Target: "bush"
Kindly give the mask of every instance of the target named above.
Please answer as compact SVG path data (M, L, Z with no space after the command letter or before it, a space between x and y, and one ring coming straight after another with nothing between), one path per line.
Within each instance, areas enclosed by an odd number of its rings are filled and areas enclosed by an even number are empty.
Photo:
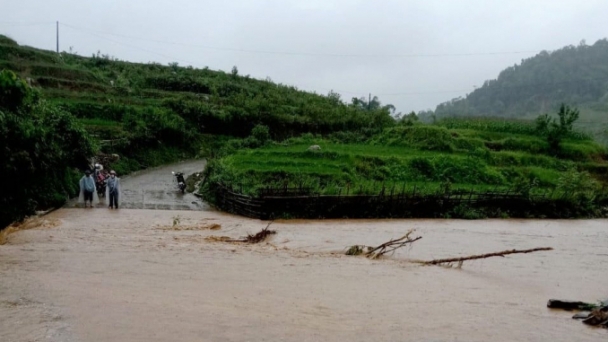
M37 209L60 205L71 196L77 194L79 173L73 169L88 167L87 158L94 154L96 146L83 128L72 115L41 100L37 93L10 71L1 71L0 76L0 128L0 160L4 161L0 165L0 186L2 193L0 200L0 228L31 213Z
M387 129L372 139L372 144L392 146L399 146L422 149L423 150L448 152L453 151L454 147L452 143L454 138L446 128L422 125L420 126L400 126Z
M551 149L555 152L559 151L561 143L573 130L573 123L578 119L580 114L578 109L571 108L563 104L562 104L558 113L558 121L556 118L552 118L547 114L539 116L536 120L536 129L540 134L544 134Z
M261 146L265 145L266 143L270 141L270 134L269 129L267 126L263 125L256 125L252 130L251 135L254 139L258 141Z

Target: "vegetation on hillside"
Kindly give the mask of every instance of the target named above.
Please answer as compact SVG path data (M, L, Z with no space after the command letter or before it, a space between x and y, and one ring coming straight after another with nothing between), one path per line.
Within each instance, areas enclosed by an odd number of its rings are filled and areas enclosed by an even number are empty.
M240 75L235 67L230 73L189 67L181 67L176 63L164 66L155 63L141 64L120 61L99 53L89 58L63 53L59 55L50 52L4 43L0 39L0 67L14 70L24 77L31 77L34 84L39 85L48 98L69 110L80 118L105 120L107 126L114 125L116 132L104 131L107 137L124 135L128 129L120 131L126 116L147 112L179 116L191 128L200 133L246 136L257 123L268 126L278 139L306 132L322 134L337 131L381 128L392 124L390 113L395 107L381 105L377 98L368 104L358 98L347 104L341 100L339 94L332 92L326 96L301 91L294 87Z
M11 158L3 167L11 168L11 187L2 203L14 203L3 209L1 227L6 222L32 212L35 208L46 207L74 194L76 182L72 178L68 181L63 171L72 167L84 168L88 165L81 159L97 152L92 146L99 146L99 152L120 154L119 162L105 167L111 167L121 174L202 154L207 157L216 154L217 143L226 139L222 136L246 137L256 125L263 124L273 132L273 139L280 139L307 132L323 134L339 131L357 131L369 135L395 123L390 114L394 107L382 105L376 97L369 103L354 98L351 104L343 102L338 94L332 92L326 96L306 92L267 80L258 80L240 75L236 67L229 73L189 67L181 67L176 63L165 66L154 63L143 64L121 61L99 53L87 58L64 52L60 54L20 45L10 38L0 35L0 70L10 70L17 74L7 78L22 86L32 99L21 103L9 90L12 84L2 83L3 101L15 101L19 106L3 107L2 130L11 133L2 137L15 146L15 150L5 150L12 156L19 149L31 159L33 175L47 167L47 177L34 177L49 188L33 187L41 193L23 192L18 199L14 180L24 180L29 173L25 171L19 173ZM45 134L57 139L54 123L46 125L44 133L31 134L19 125L35 125L28 121L18 121L18 115L31 112L32 120L50 120L46 113L54 113L61 116L68 133L72 127L78 127L82 139L54 142L50 137L47 146L28 141ZM47 151L43 153L53 162L48 162L37 150L51 147L62 146L68 151L78 147L82 149L76 161L76 156L59 157ZM264 140L270 139L269 130L256 131L255 137ZM255 147L256 142L250 139L232 146Z
M202 194L213 203L215 187L222 185L231 187L246 195L256 196L266 188L306 188L313 194L328 195L379 194L383 188L390 192L416 189L418 194L434 194L438 192L461 190L474 191L497 190L511 191L526 196L535 193L551 193L555 198L571 200L579 215L590 216L599 215L606 198L605 184L608 174L607 151L588 136L570 130L575 110L563 107L564 126L551 121L546 125L532 122L448 119L430 125L422 124L400 125L388 128L368 138L352 139L352 135L336 134L324 137L308 134L278 142L269 142L236 148L229 142L224 149L225 155L209 164ZM310 145L319 145L321 150L309 150Z
M495 80L490 80L464 98L459 98L439 105L434 112L437 117L443 117L456 115L521 117L531 113L536 114L556 111L563 102L577 106L589 106L607 113L608 109L608 55L608 40L603 39L590 46L582 42L577 46L568 46L552 52L544 51L534 57L522 60L521 64L509 67L502 71Z
M10 71L0 71L0 147L0 175L0 186L2 193L0 200L0 227L4 227L10 223L32 213L35 209L48 207L64 203L66 199L78 193L78 180L81 175L77 169L85 167L88 158L94 153L96 146L84 129L71 114L41 99L40 94Z
M24 179L13 162L19 156L30 153L33 174L44 168L52 169L54 181L45 181L44 195L26 191L24 197L3 200L28 202L16 213L1 214L14 219L75 192L74 167L86 167L84 159L98 151L119 154L121 159L113 166L120 174L197 155L212 159L206 172L205 189L221 183L238 186L247 194L255 194L263 185L305 185L322 194L340 193L346 188L363 193L374 193L387 184L415 187L423 191L458 188L512 188L530 192L546 189L565 189L570 184L579 184L568 192L595 209L601 186L607 180L606 151L587 135L573 130L579 112L566 106L556 116L544 116L535 121L473 119L467 120L441 119L429 125L421 124L415 114L397 115L393 106L383 104L377 99L354 98L347 103L335 92L323 95L301 91L294 87L240 75L236 66L230 73L180 66L176 63L165 66L154 63L143 64L120 61L99 53L87 58L67 53L60 54L19 45L8 38L0 36L0 69L13 70L1 86L3 93L2 129L9 132L14 149L6 166L20 180ZM45 134L48 147L29 141ZM24 128L44 122L35 134ZM322 151L308 151L307 146L319 144ZM59 137L54 136L60 128L72 133ZM22 89L27 95L21 100L15 89ZM25 112L30 119L18 120ZM50 146L63 148L46 152ZM51 113L62 118L53 121Z
M8 37L0 36L0 69L12 70L38 88L48 101L73 114L100 143L102 152L115 153L126 157L118 167L124 172L151 165L150 161L170 162L183 156L194 156L201 148L202 134L246 137L255 125L262 124L270 128L274 139L281 139L308 132L326 134L337 131L365 131L370 134L395 123L390 113L395 109L390 105L382 105L376 97L369 103L355 98L350 104L341 100L339 94L331 92L326 96L301 91L294 87L275 83L270 80L259 80L240 74L236 68L229 72L183 67L174 62L166 66L155 63L144 64L121 61L100 53L87 58L64 52L60 54L19 45Z
M596 138L608 146L608 64L608 40L602 39L589 46L583 41L577 46L568 46L552 52L544 51L533 57L524 60L519 64L504 69L496 79L488 81L465 97L456 98L438 105L434 112L423 113L423 119L430 122L432 118L459 117L476 117L533 118L541 114L557 111L562 103L567 103L580 109L581 119L577 124L578 128L594 133Z

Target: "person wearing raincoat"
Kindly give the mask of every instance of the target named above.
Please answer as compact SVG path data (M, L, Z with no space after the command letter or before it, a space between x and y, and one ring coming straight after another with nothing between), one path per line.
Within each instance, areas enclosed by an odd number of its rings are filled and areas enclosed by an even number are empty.
M114 209L112 208L118 209L120 197L120 178L116 177L116 173L113 169L110 173L110 177L107 179L106 188L106 197L109 201L109 209Z
M91 209L95 205L99 203L98 195L96 191L95 180L93 179L89 170L86 170L84 176L80 180L80 188L79 203L84 203L84 207L87 208L87 202L89 202Z

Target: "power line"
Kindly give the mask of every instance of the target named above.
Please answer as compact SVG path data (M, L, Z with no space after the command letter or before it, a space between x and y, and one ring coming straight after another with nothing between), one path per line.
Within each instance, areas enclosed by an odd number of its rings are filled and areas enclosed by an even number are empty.
M92 32L98 34L115 36L135 40L146 41L164 44L192 47L214 50L250 53L303 56L315 56L338 57L356 57L393 58L397 57L404 58L429 57L460 57L473 56L496 55L523 54L534 53L538 53L542 51L537 50L519 51L495 52L463 53L420 54L356 54L326 53L304 52L286 51L256 50L228 47L221 47L193 44L175 42L137 37L93 30L68 24L62 23L60 24L74 29Z
M36 22L26 23L22 23L12 22L14 23L8 22L0 22L0 26L20 27L31 26L43 26L54 24L53 22Z
M129 47L135 49L155 54L163 57L181 61L186 62L192 64L197 64L190 61L180 59L170 56L156 52L151 50L128 44L108 38L89 30L83 30L84 31L89 31L84 33L113 42L113 43ZM468 90L460 89L462 90L443 90L439 91L419 92L411 92L389 93L376 93L373 95L380 96L391 96L402 95L406 96L411 95L437 94L442 93L457 93ZM309 87L315 89L329 91L333 91L342 93L347 94L362 94L365 92L342 91L344 90L330 89L325 88ZM59 24L64 26L75 31L82 30L71 25L61 23Z
M85 32L85 33L104 39L113 43L125 46L131 48L154 54L160 56L174 60L176 60L192 64L196 64L190 61L177 58L164 54L160 53L147 49L117 41L94 33L89 32ZM73 30L75 30L75 29L66 24L60 23L60 25L65 26Z
M217 49L232 51L271 53L286 54L282 52L259 51L251 50L215 48L189 44L185 44L149 39L144 39L117 34L100 32L78 27L63 23L58 23L61 25L78 32L78 31L121 45L167 58L192 64L196 63L171 56L154 51L118 41L102 36L105 34L145 41L149 41L166 44L190 46ZM547 83L541 83L524 85L502 86L498 88L504 89L523 88L564 84L579 83L602 80L608 80L608 76L585 80L577 80ZM458 93L470 91L472 89L460 89L456 90L443 90L433 91L411 92L381 93L375 93L376 96L406 96L447 93ZM376 56L416 56L420 57L429 56L453 56L476 55L474 54L445 54L427 55L419 54L417 55L375 55ZM344 56L367 57L374 55L356 55L320 54L296 53L285 53L287 54L302 55L329 56ZM345 94L364 94L367 92L357 92L334 89L326 89L315 87L307 87L319 90L333 91ZM32 23L37 25L42 24L55 24L52 22L47 23ZM484 54L504 54L502 53L481 53ZM511 53L524 53L522 52L513 52Z
M49 21L34 21L30 22L24 21L0 21L0 24L51 24L55 22Z
M389 93L373 93L373 95L378 96L398 96L421 95L431 94L452 93L460 93L465 91L469 91L471 89L462 89L458 90L445 90L431 91L411 92ZM326 91L332 91L340 93L349 94L363 94L366 92L357 92L347 91L336 89L319 88L313 87L309 87Z

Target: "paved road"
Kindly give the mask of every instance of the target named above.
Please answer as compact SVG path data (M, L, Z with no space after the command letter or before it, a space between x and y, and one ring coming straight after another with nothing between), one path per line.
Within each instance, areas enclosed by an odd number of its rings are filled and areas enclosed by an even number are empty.
M186 178L190 175L202 171L207 163L203 160L193 160L140 171L121 178L121 194L122 198L119 204L120 208L129 209L155 209L178 210L210 210L211 207L192 194L188 193L182 194L177 187L172 171L179 172L183 172ZM99 206L101 207L106 205L103 197Z

